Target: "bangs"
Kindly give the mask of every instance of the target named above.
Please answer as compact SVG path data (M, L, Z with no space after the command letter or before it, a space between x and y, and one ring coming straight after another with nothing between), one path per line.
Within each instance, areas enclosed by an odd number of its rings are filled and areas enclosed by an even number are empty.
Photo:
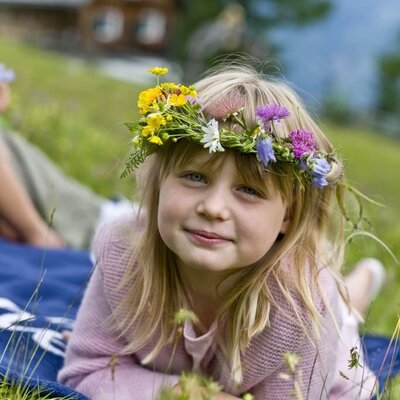
M237 167L240 174L243 179L250 184L263 187L266 197L270 197L276 190L289 205L293 200L293 192L297 181L290 166L279 162L273 163L266 167L260 162L254 154L249 154L237 152L235 150L234 154Z
M188 140L183 139L175 143L168 142L164 144L160 150L157 154L161 157L160 174L160 182L164 180L169 173L173 170L178 169L185 167L194 156L201 152L204 148L197 144L193 143Z
M257 158L255 154L243 153L230 149L226 149L225 152L218 152L211 154L203 164L205 168L212 170L217 170L229 154L233 155L240 178L250 186L257 188L266 198L271 197L274 192L278 191L285 200L290 200L290 189L293 184L293 175L291 169L277 163L266 168ZM186 140L181 140L176 143L168 143L162 148L163 160L160 172L160 178L162 182L171 170L184 168L198 154L206 150L200 145Z

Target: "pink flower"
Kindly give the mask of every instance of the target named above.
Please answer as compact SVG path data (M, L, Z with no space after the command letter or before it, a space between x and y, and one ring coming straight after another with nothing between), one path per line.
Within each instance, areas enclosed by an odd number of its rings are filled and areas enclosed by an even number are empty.
M290 140L291 138L291 143L293 147L293 153L295 157L300 159L305 153L308 153L316 149L314 134L312 132L305 130L302 129L298 130L293 130L289 135Z

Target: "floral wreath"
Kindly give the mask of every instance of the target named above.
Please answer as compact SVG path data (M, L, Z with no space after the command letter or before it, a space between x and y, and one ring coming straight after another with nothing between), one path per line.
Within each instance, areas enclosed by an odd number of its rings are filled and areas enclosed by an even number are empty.
M293 167L297 178L302 182L320 188L329 185L326 176L331 171L333 155L324 153L318 150L313 132L303 129L292 130L287 138L279 138L275 133L275 127L281 120L290 116L289 111L284 107L278 104L268 104L260 106L256 110L257 125L248 128L241 109L227 115L223 121L230 120L241 127L242 131L238 133L218 126L218 121L214 118L207 120L203 112L202 103L193 85L189 87L171 82L159 83L159 76L164 75L168 72L167 68L156 67L148 70L157 77L157 85L141 92L138 101L138 106L141 117L137 122L125 123L134 136L132 140L135 148L127 160L125 169L122 176L126 176L139 166L151 154L155 152L168 141L176 142L182 139L190 140L201 145L211 153L222 152L227 148L235 149L245 153L254 153L259 161L266 167L277 162L286 163Z

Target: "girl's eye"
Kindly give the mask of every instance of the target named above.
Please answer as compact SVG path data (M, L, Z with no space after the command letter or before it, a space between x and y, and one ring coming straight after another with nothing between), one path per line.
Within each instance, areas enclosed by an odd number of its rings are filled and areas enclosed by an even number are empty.
M255 189L254 188L245 186L245 187L240 188L241 191L246 194L252 196L256 196L261 197L261 193Z
M199 173L194 172L192 173L188 173L184 175L184 178L191 181L196 182L202 182L204 181L204 177Z

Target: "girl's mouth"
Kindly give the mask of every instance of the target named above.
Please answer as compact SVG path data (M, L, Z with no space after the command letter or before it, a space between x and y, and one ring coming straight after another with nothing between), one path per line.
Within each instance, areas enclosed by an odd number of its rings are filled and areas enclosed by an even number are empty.
M224 236L217 233L208 231L193 229L186 229L186 231L193 240L202 244L220 244L233 241L229 238Z

